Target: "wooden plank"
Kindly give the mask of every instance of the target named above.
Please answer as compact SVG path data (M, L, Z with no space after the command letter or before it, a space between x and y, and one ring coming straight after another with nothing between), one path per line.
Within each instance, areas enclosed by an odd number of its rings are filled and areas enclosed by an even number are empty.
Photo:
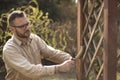
M117 49L116 51L117 47L117 23L116 25L117 19L117 0L104 0L105 5L104 6L104 68L103 75L104 73L103 78L105 80L116 80L116 71L117 55Z

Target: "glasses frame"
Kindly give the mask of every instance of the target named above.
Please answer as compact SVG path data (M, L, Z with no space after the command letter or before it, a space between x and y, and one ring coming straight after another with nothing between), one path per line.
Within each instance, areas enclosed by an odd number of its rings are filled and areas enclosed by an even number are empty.
M30 25L30 21L28 21L28 22L22 25L18 26L14 26L12 27L19 28L26 28Z

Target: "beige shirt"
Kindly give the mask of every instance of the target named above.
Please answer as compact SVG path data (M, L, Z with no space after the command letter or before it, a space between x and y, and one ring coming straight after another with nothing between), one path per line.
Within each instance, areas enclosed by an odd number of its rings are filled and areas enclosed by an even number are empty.
M42 78L42 76L52 75L55 74L55 65L45 66L41 64L41 58L43 57L47 59L57 63L61 63L66 60L70 59L72 57L68 54L66 54L66 53L59 50L54 49L46 44L41 38L34 34L31 34L30 37L29 42L28 40L27 44L22 44L22 42L18 40L18 39L14 37L16 36L12 36L12 38L8 40L3 49L3 61L5 62L5 66L7 71L6 80L41 80Z

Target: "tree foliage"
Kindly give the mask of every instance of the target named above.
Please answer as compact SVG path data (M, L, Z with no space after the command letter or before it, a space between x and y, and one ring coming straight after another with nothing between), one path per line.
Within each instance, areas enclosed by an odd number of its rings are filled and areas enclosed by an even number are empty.
M64 21L68 19L71 20L74 18L75 21L76 17L77 10L75 9L77 9L76 6L77 6L75 2L75 0L38 0L38 2L40 5L39 4L40 9L41 9L45 12L49 12L49 18L51 18L55 21Z

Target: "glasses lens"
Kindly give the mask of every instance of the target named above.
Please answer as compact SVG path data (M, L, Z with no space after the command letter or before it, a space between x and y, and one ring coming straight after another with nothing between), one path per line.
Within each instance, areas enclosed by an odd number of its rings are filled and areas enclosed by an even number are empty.
M27 23L20 26L12 26L18 28L23 28L29 26L30 22L27 22Z

